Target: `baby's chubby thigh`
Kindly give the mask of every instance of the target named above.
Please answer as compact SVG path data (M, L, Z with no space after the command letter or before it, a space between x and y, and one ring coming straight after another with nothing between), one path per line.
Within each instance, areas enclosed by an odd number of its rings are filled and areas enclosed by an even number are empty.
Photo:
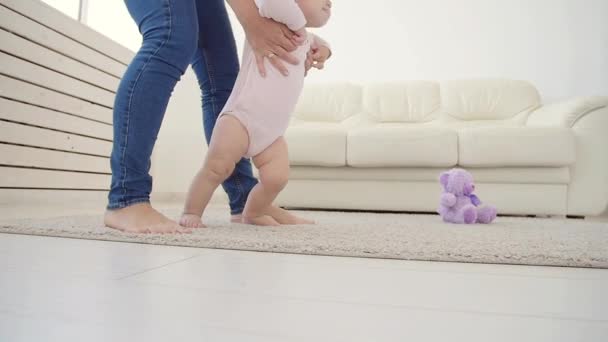
M211 178L216 182L220 183L230 176L234 170L236 163L246 154L249 144L249 136L247 130L242 122L235 115L229 114L224 114L218 120L214 129L209 147L203 167L203 172L207 178Z

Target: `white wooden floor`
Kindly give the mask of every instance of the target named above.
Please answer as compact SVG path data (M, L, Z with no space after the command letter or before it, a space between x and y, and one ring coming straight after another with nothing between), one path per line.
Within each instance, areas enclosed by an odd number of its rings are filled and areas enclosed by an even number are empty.
M170 247L0 234L0 341L347 341L608 341L608 270L417 262L276 254ZM20 216L17 211L0 208L1 217ZM30 216L50 216L54 210L38 210ZM82 213L84 209L75 208L72 213Z

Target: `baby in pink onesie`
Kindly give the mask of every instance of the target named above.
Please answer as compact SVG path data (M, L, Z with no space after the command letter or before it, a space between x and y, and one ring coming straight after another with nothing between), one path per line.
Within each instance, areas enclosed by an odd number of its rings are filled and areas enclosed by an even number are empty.
M266 61L266 76L260 76L252 47L245 41L241 69L232 92L215 126L207 155L203 166L197 174L190 187L180 225L191 228L204 227L201 220L203 212L216 188L232 173L237 162L243 157L252 158L254 164L259 171L259 182L250 192L242 215L243 223L261 225L279 225L267 212L274 200L287 183L289 171L289 163L287 145L283 136L288 126L291 116L302 90L306 68L302 62L297 65L287 65L288 75L284 76ZM328 44L321 39L306 31L305 27L321 27L327 22L331 14L331 0L254 0L261 15L285 24L301 38L303 42L292 54L301 61L305 61L309 49ZM277 58L274 53L269 53L268 58Z

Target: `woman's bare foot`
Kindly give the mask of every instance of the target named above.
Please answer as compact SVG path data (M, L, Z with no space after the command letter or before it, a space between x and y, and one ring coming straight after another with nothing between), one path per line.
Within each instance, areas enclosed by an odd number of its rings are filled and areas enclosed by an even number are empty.
M299 216L294 215L288 211L279 207L271 206L267 214L271 216L278 222L283 225L306 225L315 224L315 221L302 218L298 217Z
M139 233L171 234L172 233L191 233L190 229L180 227L177 223L171 220L156 210L148 203L139 203L124 208L113 210L107 210L104 216L104 223L107 227L126 232Z
M288 211L279 207L273 206L272 205L267 215L271 216L275 221L282 225L306 225L315 224L315 221L301 218L292 214ZM231 223L243 223L243 218L241 214L231 215Z
M245 224L264 226L279 226L280 224L270 216L266 215L255 217L248 217L244 215L243 214L242 222Z
M190 228L204 228L207 227L203 224L200 216L191 214L182 214L179 224L180 226Z

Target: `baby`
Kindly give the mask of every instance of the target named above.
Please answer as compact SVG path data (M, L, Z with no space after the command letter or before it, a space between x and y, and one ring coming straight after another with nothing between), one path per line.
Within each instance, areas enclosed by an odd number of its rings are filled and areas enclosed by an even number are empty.
M214 129L204 165L195 177L190 187L180 225L191 228L204 227L201 217L214 191L233 171L237 162L243 157L251 158L259 171L259 183L251 190L242 215L243 223L259 225L280 225L271 216L267 215L267 211L279 193L287 184L289 171L288 149L283 135L287 129L291 116L302 90L305 74L305 67L303 63L296 65L287 65L288 77L268 65L263 78L258 71L255 57L251 46L245 41L242 65L231 95L222 111ZM320 27L326 24L331 14L331 0L255 0L261 15L285 24L304 41L293 53L300 61L304 61L309 50L327 44L319 38L307 32L305 27ZM267 58L277 58L274 54L270 53Z

